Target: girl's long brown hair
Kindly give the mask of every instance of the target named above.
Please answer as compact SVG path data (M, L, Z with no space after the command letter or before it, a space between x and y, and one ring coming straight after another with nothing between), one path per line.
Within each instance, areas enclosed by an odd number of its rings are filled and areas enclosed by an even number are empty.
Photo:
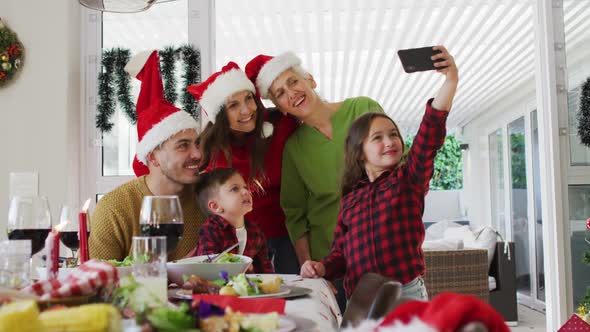
M228 163L227 167L232 167L231 145L238 142L236 137L232 134L230 129L225 106L221 106L220 110L216 116L215 124L209 122L201 135L201 147L203 154L201 169L205 169L213 158L214 164L219 153L223 153ZM247 134L247 138L252 140L250 159L250 178L246 180L249 182L256 180L262 182L265 176L264 161L264 157L268 144L268 138L263 137L262 130L264 119L264 113L268 112L261 103L260 99L255 97L255 101L257 106L256 115L256 123L253 132Z
M367 178L367 176L364 164L365 160L363 149L363 144L369 133L371 125L374 119L381 117L391 121L399 135L402 145L402 149L405 149L403 139L399 130L396 124L390 117L383 113L378 113L366 113L355 120L349 129L345 142L344 156L345 154L343 173L341 184L342 196L344 196L353 190L355 186L359 181Z

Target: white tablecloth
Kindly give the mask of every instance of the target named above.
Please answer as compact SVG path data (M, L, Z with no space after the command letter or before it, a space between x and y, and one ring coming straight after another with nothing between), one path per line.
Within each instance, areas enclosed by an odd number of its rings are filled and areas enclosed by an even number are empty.
M288 299L286 304L285 313L289 316L299 317L313 321L316 325L311 329L305 327L299 328L295 331L336 331L340 325L342 319L342 315L340 311L334 295L324 279L304 279L297 275L281 275L286 285L309 288L314 291L307 296L299 298Z

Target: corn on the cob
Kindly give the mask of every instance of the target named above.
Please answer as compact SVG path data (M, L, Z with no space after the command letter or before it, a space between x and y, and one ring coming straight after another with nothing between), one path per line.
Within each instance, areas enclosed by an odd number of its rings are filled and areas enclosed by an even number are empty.
M113 306L109 304L89 304L83 306L59 310L46 311L40 314L39 319L47 332L117 332L122 330L122 326L121 317L117 309Z
M0 308L0 331L29 331L33 332L42 331L43 329L39 320L39 311L36 302L28 299L27 301L18 301L5 305Z

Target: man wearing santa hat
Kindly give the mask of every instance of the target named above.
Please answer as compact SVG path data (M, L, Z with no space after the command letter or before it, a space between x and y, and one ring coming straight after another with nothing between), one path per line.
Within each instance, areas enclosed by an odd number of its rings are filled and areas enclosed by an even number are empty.
M201 160L201 153L199 149L199 126L195 119L185 112L177 108L165 99L159 67L159 58L156 51L141 52L131 59L124 69L131 75L141 81L141 88L136 107L138 137L137 154L133 164L134 171L138 177L118 187L104 196L98 203L90 222L89 250L91 258L121 260L130 253L132 236L140 235L139 217L143 197L151 195L178 195L184 216L183 234L177 246L169 255L169 259L175 260L184 257L198 243L198 233L203 217L194 199L193 186L198 177L198 167Z

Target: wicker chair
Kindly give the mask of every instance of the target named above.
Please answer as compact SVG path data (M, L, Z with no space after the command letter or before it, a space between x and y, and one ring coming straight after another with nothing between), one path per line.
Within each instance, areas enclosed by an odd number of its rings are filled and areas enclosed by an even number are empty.
M464 250L432 251L424 251L425 259L426 273L424 279L429 298L431 298L442 292L449 291L464 294L474 295L487 303L489 299L488 276L488 266L487 251L483 249L462 249Z

